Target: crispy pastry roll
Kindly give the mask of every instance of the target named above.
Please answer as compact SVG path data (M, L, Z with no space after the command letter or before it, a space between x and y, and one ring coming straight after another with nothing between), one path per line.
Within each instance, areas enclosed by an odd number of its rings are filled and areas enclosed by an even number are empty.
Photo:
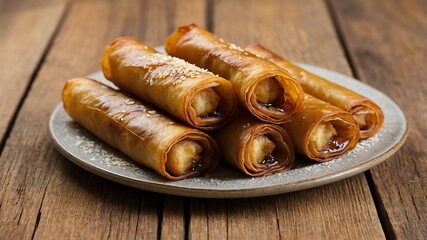
M282 125L290 136L297 152L308 157L310 159L322 162L330 160L343 154L349 150L355 147L359 139L359 134L358 125L355 119L349 113L318 99L306 94L304 107L295 117L292 121Z
M223 160L229 164L239 169L249 176L262 176L284 171L290 168L293 164L295 157L292 141L286 131L279 126L273 124L262 122L252 116L244 111L239 111L231 121L223 128L214 132L214 137L219 145Z
M170 180L177 180L197 175L212 170L216 166L219 159L217 145L211 137L200 131L184 126L146 106L136 100L93 80L82 78L76 78L68 81L63 89L62 97L65 110L72 118L105 142L118 149L130 157L135 161L152 169Z
M360 130L360 139L366 139L376 134L381 129L384 119L383 113L379 106L369 99L344 87L329 81L309 72L285 59L266 49L258 44L257 44L246 47L245 49L255 54L257 54L274 63L288 71L293 77L299 81L305 92L319 99L329 103L350 113L358 122Z
M203 130L211 130L220 127L234 112L237 106L237 101L233 92L232 85L226 80L198 67L179 59L161 54L136 39L129 37L120 37L107 46L102 57L102 69L105 77L121 89L131 93L143 101L151 104L194 127Z
M233 44L228 43L209 32L194 25L179 27L177 31L170 35L167 40L165 46L167 52L171 55L181 58L198 66L207 69L231 82L240 104L260 120L272 123L283 123L287 121L301 109L303 104L303 92L301 87L296 80L291 77L287 72L268 61L247 52Z

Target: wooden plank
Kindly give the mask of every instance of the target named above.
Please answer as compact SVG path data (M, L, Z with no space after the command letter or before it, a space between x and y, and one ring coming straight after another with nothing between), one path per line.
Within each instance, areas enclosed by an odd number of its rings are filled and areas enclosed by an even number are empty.
M64 159L57 159L63 163L58 163L52 175L42 203L40 222L35 235L35 239L61 239L65 237L72 239L136 239L137 237L153 239L157 237L158 209L162 203L162 199L160 195L126 187L122 185L110 182L94 175L84 171Z
M277 238L290 239L296 238L307 239L348 239L356 236L366 239L382 239L384 235L366 179L362 174L343 181L314 189L271 197L242 200L226 200L227 208L223 211L228 212L226 224L222 221L213 221L210 214L216 214L211 209L215 206L225 205L224 200L192 202L191 210L189 237L196 239L206 237L215 238L219 232L227 232L227 237L237 239L273 239ZM345 55L340 45L327 9L324 2L315 0L301 1L294 0L286 1L264 0L261 7L258 1L229 1L224 0L213 2L213 31L223 38L239 45L259 42L293 60L313 64L342 72L346 74L351 74ZM199 233L203 230L207 231L206 235Z
M179 197L167 196L165 199L163 215L162 222L161 235L161 239L169 240L170 239L183 239L186 233L186 228L184 208L184 198Z
M55 149L47 133L47 124L50 113L60 101L60 93L65 81L71 77L84 76L99 70L99 59L106 44L120 35L133 35L153 46L161 45L166 37L177 24L183 24L193 17L200 24L204 24L204 12L193 7L204 7L199 3L195 4L167 1L148 0L144 1L112 1L76 1L71 5L68 17L53 44L51 51L48 55L17 118L16 123L6 144L0 160L0 239L11 239L30 238L34 235L35 239L57 239L66 236L72 238L155 238L158 233L158 210L162 208L163 196L135 190L100 178L77 167L65 160Z
M190 216L189 233L190 239L227 239L228 220L227 215L228 215L227 208L227 200L203 199L191 199L190 204Z
M371 170L372 178L376 193L376 201L380 209L380 216L386 229L387 236L391 238L410 239L425 239L427 235L427 150L424 145L427 140L427 108L425 102L427 102L427 87L425 83L427 55L427 6L426 1L416 1L412 0L404 1L332 1L332 8L342 33L355 69L359 77L364 81L384 92L400 105L406 114L410 127L410 133L406 143L399 152L384 163Z
M58 24L66 6L66 0L57 1L53 0L32 1L28 0L8 1L5 0L0 2L0 52L1 54L0 63L0 143L1 143L22 97L36 69Z

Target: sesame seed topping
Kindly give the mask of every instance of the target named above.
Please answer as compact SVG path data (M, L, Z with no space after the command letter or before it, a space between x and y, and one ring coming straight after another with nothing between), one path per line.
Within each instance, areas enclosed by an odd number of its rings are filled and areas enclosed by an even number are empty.
M131 99L129 99L124 102L128 105L132 105L135 104L135 101Z
M245 50L240 47L236 45L231 43L229 46L230 50L231 49L237 50L241 52L245 52Z
M187 79L188 78L201 77L205 74L213 75L212 73L205 69L200 68L181 59L174 57L165 55L158 53L149 54L136 54L133 58L128 60L126 66L138 67L145 70L140 73L140 79L144 79L147 85L152 85L155 80L160 78L171 77L171 84L178 84ZM150 70L152 75L151 79L147 79L147 77L150 73ZM137 61L133 60L137 59Z
M179 79L174 82L172 83L175 85L182 83L184 81L181 79Z
M156 114L156 111L155 110L151 110L147 112L149 113L147 114L153 114L151 115Z

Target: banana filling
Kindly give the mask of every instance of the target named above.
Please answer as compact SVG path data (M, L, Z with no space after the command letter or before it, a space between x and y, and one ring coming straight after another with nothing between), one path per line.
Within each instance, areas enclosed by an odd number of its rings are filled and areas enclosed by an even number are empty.
M196 94L193 101L192 102L191 106L193 107L195 111L197 116L202 117L210 117L214 115L219 115L217 109L221 100L219 95L212 88L208 88L201 91Z
M310 141L314 143L316 149L320 152L328 151L332 151L336 150L338 142L336 138L338 134L336 130L333 125L329 122L325 122L327 123L320 123L313 132L313 133L310 138Z
M371 123L375 120L371 120L374 118L374 115L370 113L353 113L352 115L354 119L358 122L359 128L361 130L369 130L371 126Z
M172 147L169 152L167 158L166 167L167 171L177 176L183 175L193 168L198 164L201 159L202 147L197 143L193 141L189 140L183 140Z
M366 127L366 114L353 114L353 118L358 122L360 129L365 129Z
M260 82L256 87L255 90L255 95L258 102L262 105L266 107L275 106L273 107L278 107L282 104L283 100L283 91L282 89L273 77Z
M260 135L255 138L252 143L253 154L252 156L253 162L257 163L258 164L263 164L267 166L275 165L277 162L275 158L274 157L273 152L276 147L275 143L272 141L267 137L263 135Z

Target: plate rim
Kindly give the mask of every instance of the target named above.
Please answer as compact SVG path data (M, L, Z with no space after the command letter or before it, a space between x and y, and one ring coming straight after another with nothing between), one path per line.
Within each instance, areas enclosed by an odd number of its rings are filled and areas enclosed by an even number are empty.
M154 182L151 180L139 180L133 177L127 177L104 168L100 168L82 159L70 152L56 139L54 122L55 118L59 111L64 110L62 102L57 105L50 115L48 129L49 135L56 149L66 158L78 166L91 173L107 179L111 181L135 188L159 193L186 197L227 199L228 198L246 198L268 196L303 190L312 188L336 182L356 175L370 169L386 160L401 148L407 139L409 132L409 127L406 115L396 103L384 93L365 83L344 74L327 69L308 64L298 63L299 65L326 70L335 74L350 78L355 81L382 94L399 109L403 116L404 124L404 132L398 142L385 152L378 156L354 166L322 176L289 183L269 186L261 186L238 189L207 189L184 186L178 186L166 185L161 182ZM99 71L90 75L90 76L99 73ZM208 194L213 192L216 194Z

